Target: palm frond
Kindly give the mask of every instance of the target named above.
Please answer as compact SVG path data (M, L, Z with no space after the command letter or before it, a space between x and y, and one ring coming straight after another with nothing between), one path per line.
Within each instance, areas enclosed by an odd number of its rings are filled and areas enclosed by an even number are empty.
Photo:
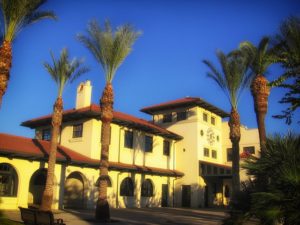
M258 47L254 46L251 42L247 41L240 43L239 48L248 59L250 63L250 67L253 72L253 75L266 75L268 67L276 61L275 59L276 57L273 50L271 49L269 45L270 41L270 37L264 36L261 40L258 45Z
M56 19L56 17L53 12L47 11L39 11L39 9L42 5L46 3L46 0L13 0L15 1L9 0L1 0L0 7L2 12L4 27L4 34L5 40L9 41L13 41L20 31L26 26L43 19L47 18Z
M77 38L92 53L95 58L101 65L104 71L105 75L106 82L112 82L115 75L116 71L131 51L134 43L141 33L133 30L135 29L132 26L128 24L118 27L114 33L110 23L107 19L103 28L94 20L89 23L87 30L87 35L78 34Z
M61 52L60 56L57 60L51 50L50 54L52 61L52 65L46 62L44 62L44 66L52 78L56 83L58 87L58 95L61 96L64 88L65 86L68 82L72 82L81 75L88 72L90 70L85 66L83 66L84 61L83 60L79 60L75 58L71 60L69 59L69 55L68 51L65 47Z
M207 60L203 60L203 63L207 65L210 70L207 74L207 76L215 81L221 88L225 94L233 108L237 108L238 103L240 95L245 87L246 88L249 83L251 76L247 74L248 62L247 58L237 50L235 50L226 55L221 51L217 51L216 54L221 67L221 71L218 70L211 62Z

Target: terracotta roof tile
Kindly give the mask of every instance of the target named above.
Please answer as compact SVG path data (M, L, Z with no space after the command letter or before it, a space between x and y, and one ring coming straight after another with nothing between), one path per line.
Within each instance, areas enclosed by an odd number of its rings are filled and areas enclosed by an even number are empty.
M158 112L163 111L161 110L172 109L182 107L195 106L199 106L212 112L222 117L228 117L229 115L228 113L217 107L211 104L200 98L192 97L186 97L179 99L170 101L158 104L143 108L140 110L143 112L153 115Z
M48 159L50 145L49 141L40 140L17 136L8 134L0 133L0 156L15 157L23 158L40 161ZM89 167L98 168L100 161L95 159L92 159L63 146L59 145L57 152L57 162L78 165ZM154 174L170 176L183 176L183 173L176 170L172 170L160 168L141 166L115 162L109 162L109 169L114 170L124 170L141 172L149 174Z
M150 122L121 112L114 111L114 115L113 122L114 123L121 125L132 127L143 130L147 132L160 135L169 138L177 140L183 139L181 136L165 129ZM90 106L78 109L72 109L63 111L63 122L71 121L82 118L100 118L100 109L99 105L94 104L90 105ZM46 126L50 124L51 120L51 114L49 115L40 117L23 122L21 125L26 127L35 128L41 126Z

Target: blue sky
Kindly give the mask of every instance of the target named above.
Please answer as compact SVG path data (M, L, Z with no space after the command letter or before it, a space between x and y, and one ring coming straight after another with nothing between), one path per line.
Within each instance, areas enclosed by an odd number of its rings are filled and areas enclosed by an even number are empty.
M265 35L273 35L277 32L280 22L291 15L300 16L300 2L296 0L267 1L259 0L250 1L214 0L206 1L194 0L65 0L50 0L42 8L53 10L58 15L59 21L44 20L24 29L18 36L13 45L13 64L9 85L0 112L0 132L30 137L34 135L32 130L20 126L20 122L51 113L57 92L57 87L43 67L44 60L50 62L50 49L58 56L63 47L68 47L72 57L84 58L91 71L66 87L63 97L65 109L75 108L76 87L80 82L88 79L92 81L93 89L92 101L98 104L104 85L104 75L102 70L88 50L76 40L76 34L85 32L88 22L93 19L98 20L102 25L105 19L109 19L114 27L126 23L131 23L138 30L143 32L142 36L136 41L132 52L119 69L113 82L115 93L115 110L130 114L147 119L151 119L148 115L141 113L139 109L151 105L187 96L200 97L226 111L230 111L230 106L223 94L214 82L206 77L207 68L202 62L203 58L216 62L215 53L217 49L228 52L236 48L241 41L249 40L255 44ZM269 110L266 120L266 127L269 134L276 132L285 133L288 129L300 133L299 125L295 122L290 126L286 125L283 120L274 120L271 116L281 111L285 107L277 102L283 96L284 91L280 89L272 89L269 101ZM247 89L242 96L239 106L241 117L241 122L248 127L252 128L257 127L253 107L253 101ZM279 66L272 66L269 71L268 79L271 80L279 76L281 72ZM300 119L298 114L295 119Z

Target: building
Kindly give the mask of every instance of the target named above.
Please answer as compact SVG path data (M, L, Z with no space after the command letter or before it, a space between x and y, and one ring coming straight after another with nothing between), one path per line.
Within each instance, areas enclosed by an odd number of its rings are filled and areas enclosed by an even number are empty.
M199 98L185 98L141 109L153 117L151 122L119 112L115 112L111 127L108 200L112 207L156 207L160 206L189 207L198 207L226 205L230 197L231 166L230 162L230 142L228 138L228 123L221 121L229 115L222 110ZM57 165L55 169L55 183L53 208L94 208L98 189L101 126L99 105L91 104L92 87L89 81L79 84L77 89L76 108L64 111L57 157ZM33 139L4 134L0 134L0 191L1 197L0 208L13 209L19 206L38 205L41 201L41 197L45 182L49 147L51 115L22 122L22 125L35 130L35 135ZM251 130L242 128L243 132L247 138L241 140L241 145L245 150L258 152L258 138L257 129Z

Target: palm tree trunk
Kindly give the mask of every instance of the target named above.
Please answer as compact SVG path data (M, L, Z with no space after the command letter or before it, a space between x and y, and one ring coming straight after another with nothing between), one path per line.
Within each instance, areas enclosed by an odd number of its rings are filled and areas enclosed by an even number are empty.
M100 171L99 194L98 198L95 215L96 219L108 221L110 217L109 205L107 199L107 190L108 170L109 162L108 164L109 155L109 151L110 129L110 124L113 118L113 102L114 98L113 89L111 83L107 83L103 92L102 97L100 101L102 126L101 129L101 148Z
M11 43L5 40L4 39L3 43L0 48L0 107L1 109L3 95L4 95L6 91L9 78L12 61L12 50Z
M53 194L54 178L56 159L56 155L58 142L58 138L60 134L60 128L62 121L63 106L63 102L61 97L58 97L55 103L53 108L52 123L52 128L50 145L50 149L48 163L47 178L44 192L43 193L42 202L40 208L40 210L45 211L50 211L53 199Z
M256 116L258 127L260 141L261 153L264 150L266 141L265 116L267 112L268 104L268 97L270 93L270 88L268 87L268 83L267 79L263 76L261 75L257 75L251 84L251 91L254 101L254 105Z
M239 149L240 135L241 137L240 130L240 117L237 110L233 108L232 109L230 114L230 118L228 123L230 128L230 139L232 143L232 201L235 201L236 195L240 190L240 183L239 164L240 160Z

